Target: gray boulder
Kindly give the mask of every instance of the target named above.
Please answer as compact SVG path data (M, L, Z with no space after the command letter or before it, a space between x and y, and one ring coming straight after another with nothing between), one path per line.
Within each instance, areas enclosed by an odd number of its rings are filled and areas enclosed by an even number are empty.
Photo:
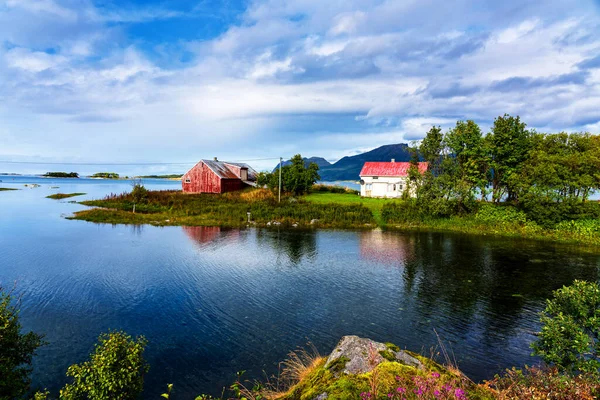
M370 372L379 364L385 360L394 361L418 368L424 368L423 364L419 360L408 353L394 346L389 346L383 343L377 342L367 338L361 338L357 336L344 336L330 355L325 366L337 374L341 373L348 374L360 374Z

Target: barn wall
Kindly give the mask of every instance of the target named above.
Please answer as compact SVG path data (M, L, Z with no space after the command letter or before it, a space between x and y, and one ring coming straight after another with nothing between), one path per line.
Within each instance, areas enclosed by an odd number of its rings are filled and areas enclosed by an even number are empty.
M190 193L221 193L221 179L211 170L207 167L204 163L200 162L189 171L182 177L182 191ZM186 183L186 179L190 179L191 183Z
M221 180L221 193L235 191L243 189L246 185L240 180L236 179L225 179Z

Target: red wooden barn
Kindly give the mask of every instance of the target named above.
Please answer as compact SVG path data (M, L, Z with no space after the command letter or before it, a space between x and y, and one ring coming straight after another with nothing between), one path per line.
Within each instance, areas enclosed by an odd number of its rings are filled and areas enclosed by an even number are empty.
M215 160L201 160L182 177L182 188L183 192L194 193L224 193L243 189L249 186L256 186L256 171L246 164L220 161L219 162L215 156Z

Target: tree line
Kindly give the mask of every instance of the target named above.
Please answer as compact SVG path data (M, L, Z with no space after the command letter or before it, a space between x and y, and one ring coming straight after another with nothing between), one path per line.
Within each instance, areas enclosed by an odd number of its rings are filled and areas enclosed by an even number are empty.
M528 127L518 116L514 117L506 114L495 119L490 131L484 135L480 127L472 120L458 121L455 126L444 133L439 126L432 127L420 144L411 146L411 165L405 199L408 200L410 192L417 194L411 205L420 213L441 217L475 212L482 201L516 206L542 225L549 226L570 218L600 217L597 204L589 204L590 195L600 188L600 136L587 133L540 133ZM421 160L428 162L429 168L423 175L419 174L416 163Z

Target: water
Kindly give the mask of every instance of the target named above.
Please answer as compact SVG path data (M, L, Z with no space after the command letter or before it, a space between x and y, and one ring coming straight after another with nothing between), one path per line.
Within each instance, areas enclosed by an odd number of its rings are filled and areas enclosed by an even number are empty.
M444 234L335 231L306 232L246 229L111 226L66 220L62 217L85 207L68 202L132 189L127 181L75 180L1 177L0 186L24 189L0 193L0 282L7 287L15 282L22 297L21 317L24 328L45 334L50 344L40 349L35 360L34 384L56 392L66 382L65 371L70 364L85 360L100 333L120 328L133 335L144 334L149 341L146 354L151 368L146 380L145 398L155 398L174 382L177 398L189 399L203 392L220 394L222 387L231 383L237 370L248 370L249 377L275 373L288 352L311 341L326 355L343 335L354 334L396 343L401 347L429 355L440 337L463 371L476 380L489 378L508 367L536 363L528 347L539 327L537 317L551 291L576 279L599 280L600 255L579 252L578 248L538 242ZM56 192L88 192L88 196L57 201L44 197ZM146 186L153 189L177 189L180 182L145 180ZM36 189L25 188L23 184L35 181L42 185Z

